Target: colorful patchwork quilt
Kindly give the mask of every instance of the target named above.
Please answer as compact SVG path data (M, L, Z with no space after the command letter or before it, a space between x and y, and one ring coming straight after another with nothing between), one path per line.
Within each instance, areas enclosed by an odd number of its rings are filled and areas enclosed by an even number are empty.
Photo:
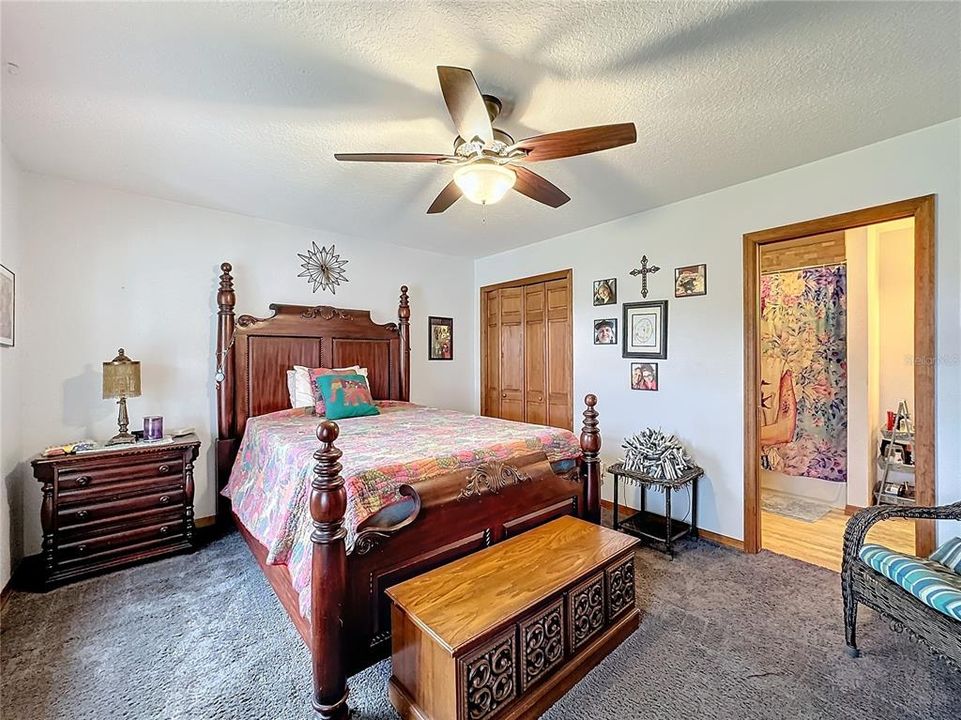
M542 449L551 463L580 457L581 451L576 437L568 430L497 419L391 401L377 401L380 415L339 420L340 434L335 446L343 451L342 472L349 501L345 519L348 553L353 546L358 525L382 508L400 499L399 485L417 483L439 475L493 461L502 461ZM311 519L307 505L314 462L312 455L320 446L315 434L319 420L311 408L294 408L250 419L227 485L222 492L247 530L268 550L267 563L286 564L304 616L309 616L310 603Z

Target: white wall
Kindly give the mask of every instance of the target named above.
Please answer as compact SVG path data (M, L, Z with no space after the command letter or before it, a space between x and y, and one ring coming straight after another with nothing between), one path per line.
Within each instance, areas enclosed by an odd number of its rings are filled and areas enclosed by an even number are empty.
M22 232L28 250L21 264L24 277L41 280L22 284L21 339L30 356L20 383L30 391L23 408L23 445L26 456L50 444L85 437L104 439L116 434L116 404L101 399L101 363L112 358L120 346L142 364L143 395L128 402L133 429L145 414L163 414L166 427L195 426L204 442L196 474L196 515L211 516L215 507L213 435L216 431L214 372L216 289L221 261L233 262L239 313L268 314L267 303L282 302L370 308L375 321L395 322L400 284L411 287L412 400L468 410L473 406L471 376L475 366L471 356L475 312L470 297L473 261L313 231L25 172L23 185ZM298 255L314 242L335 245L346 260L348 282L335 293L312 293L302 277ZM453 316L455 323L455 360L447 362L427 362L427 315ZM39 488L30 482L24 499L26 552L39 550Z
M878 351L877 264L876 236L868 233L867 226L846 231L847 296L848 302L847 311L848 430L847 437L848 471L846 504L861 507L868 505L875 478L877 442L876 434L879 420L878 397Z
M24 470L24 455L21 431L21 398L23 345L21 341L22 334L23 242L19 226L20 199L22 176L21 170L6 148L1 146L2 164L0 168L0 263L16 274L16 290L15 345L11 347L0 347L0 587L5 586L22 555L22 515L21 511Z
M877 474L878 429L884 425L887 410L896 411L900 400L907 400L910 411L914 413L914 219L904 219L846 231L848 298L848 479L847 504L862 507L869 504ZM891 479L899 481L906 478L898 476Z
M961 499L961 348L959 232L961 228L961 119L952 121L759 179L477 261L475 265L475 287L556 269L574 267L575 396L596 392L604 441L603 458L608 462L617 457L621 438L651 424L677 433L707 472L702 488L700 522L704 528L735 538L743 538L743 398L742 237L744 233L932 193L937 193L937 358L922 360L936 363L936 382L938 502ZM628 384L629 361L621 358L620 347L594 346L591 341L591 319L611 313L591 306L591 282L597 278L618 277L620 303L639 300L640 281L628 275L645 253L662 270L650 279L650 300L669 298L669 358L660 362L660 391L632 392ZM673 268L694 263L708 263L708 296L673 299ZM958 532L945 522L940 533ZM611 497L610 482L605 481L604 497ZM474 403L478 403L480 388L476 378ZM479 337L475 337L475 356L479 355ZM475 291L475 314L480 311Z
M887 410L897 411L900 400L907 400L911 414L915 412L913 351L914 335L914 232L912 222L909 227L889 228L877 225L877 277L879 324L878 352L879 356L879 411L883 417Z

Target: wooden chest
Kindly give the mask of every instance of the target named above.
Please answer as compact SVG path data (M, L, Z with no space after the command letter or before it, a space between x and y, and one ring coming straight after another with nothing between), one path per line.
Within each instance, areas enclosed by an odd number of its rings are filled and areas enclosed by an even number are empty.
M167 444L122 446L108 451L35 459L32 464L35 476L42 484L41 522L43 531L42 554L42 582L49 586L104 570L192 548L194 532L193 519L193 464L197 457L200 442L192 435Z
M403 718L423 720L502 720L537 717L637 628L640 619L635 605L634 538L572 517L565 517L386 590L392 606L393 677L390 682L390 700Z

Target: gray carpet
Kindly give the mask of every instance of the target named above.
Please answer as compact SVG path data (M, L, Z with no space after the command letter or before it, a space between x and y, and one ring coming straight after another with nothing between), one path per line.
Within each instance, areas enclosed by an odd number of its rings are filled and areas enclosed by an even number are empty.
M958 720L961 703L961 679L901 635L893 634L872 612L862 609L861 643L866 656L852 661L843 652L838 575L769 553L751 557L704 542L683 544L674 563L649 549L638 552L639 605L643 612L641 628L546 714L551 719L797 718ZM13 593L2 616L2 718L13 720L138 718L308 719L310 678L307 652L241 539L235 534L216 541L194 555L168 559L82 582L43 595ZM355 718L395 720L385 695L390 663L384 662L351 679Z

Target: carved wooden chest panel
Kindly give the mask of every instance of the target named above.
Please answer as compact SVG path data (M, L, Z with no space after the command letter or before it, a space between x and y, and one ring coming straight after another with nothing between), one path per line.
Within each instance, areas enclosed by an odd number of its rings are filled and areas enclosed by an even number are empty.
M446 720L512 720L539 716L638 626L638 613L634 603L634 538L567 516L388 589L392 602L393 673L390 685L390 699L403 718Z

